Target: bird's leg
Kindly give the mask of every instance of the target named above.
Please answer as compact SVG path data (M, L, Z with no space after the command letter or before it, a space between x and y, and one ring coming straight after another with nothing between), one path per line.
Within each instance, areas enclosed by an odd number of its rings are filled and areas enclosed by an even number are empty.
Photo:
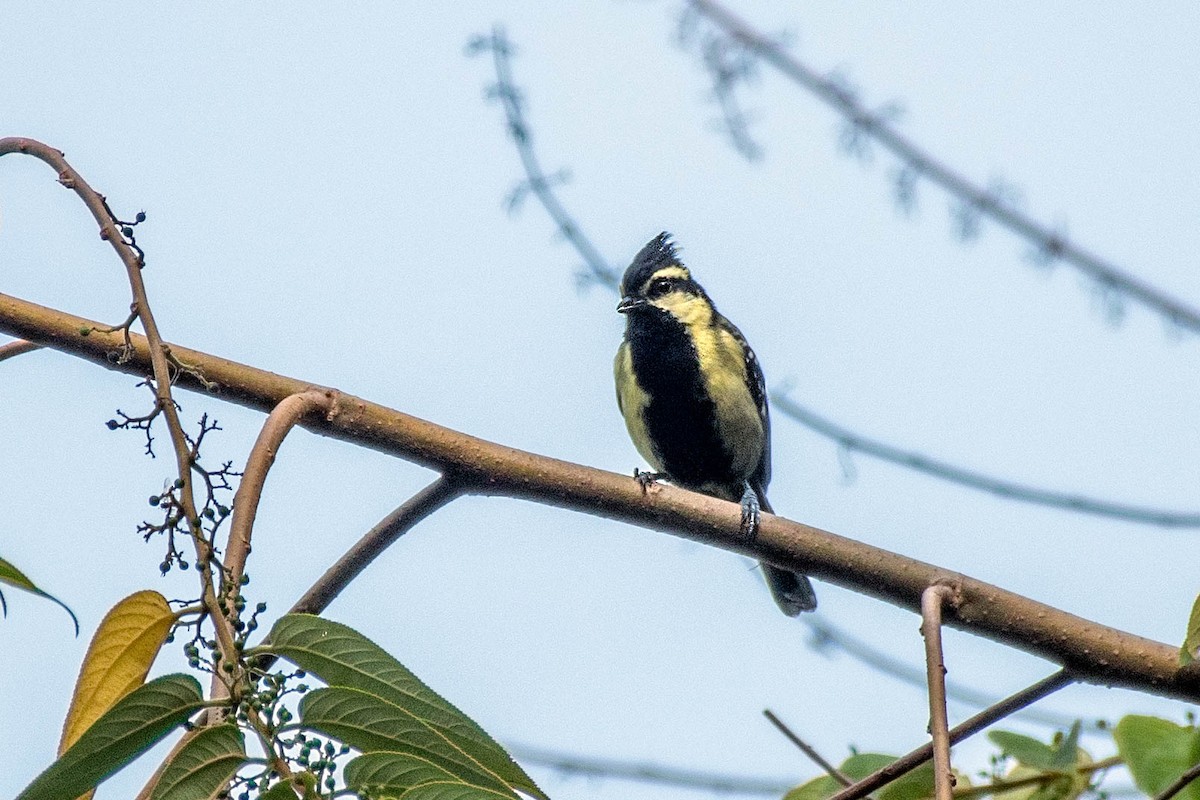
M635 468L633 475L634 479L642 486L643 493L647 492L650 486L658 480L665 479L669 477L666 473L660 472L645 471Z
M741 498L741 532L744 537L751 541L755 538L759 527L761 506L757 494L748 481L744 481L744 493Z

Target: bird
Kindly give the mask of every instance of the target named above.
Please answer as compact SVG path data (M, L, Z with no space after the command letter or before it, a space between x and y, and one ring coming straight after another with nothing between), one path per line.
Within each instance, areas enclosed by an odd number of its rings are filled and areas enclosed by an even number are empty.
M742 532L752 539L758 527L760 509L773 512L765 492L771 476L770 422L764 375L758 359L739 329L722 315L682 261L670 234L663 231L640 250L623 274L617 311L626 317L625 333L613 363L618 405L636 449L655 472L634 474L645 485L662 478L680 487L742 504ZM807 576L764 563L762 567L771 594L782 611L790 617L817 608L817 597Z

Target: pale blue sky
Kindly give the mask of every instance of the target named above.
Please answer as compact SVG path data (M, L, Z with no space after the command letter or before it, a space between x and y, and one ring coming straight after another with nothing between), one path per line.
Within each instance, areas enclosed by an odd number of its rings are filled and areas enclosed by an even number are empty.
M491 61L463 56L466 41L501 21L519 48L516 69L544 164L573 172L562 196L606 255L621 266L658 230L673 230L694 273L753 342L773 386L792 381L796 399L865 434L1015 480L1165 508L1200 508L1199 340L1170 338L1158 318L1133 306L1120 327L1108 325L1076 273L1025 264L1022 243L991 226L969 247L950 237L943 194L924 186L914 220L897 215L886 183L893 163L880 153L865 167L837 152L838 118L768 70L748 100L766 159L747 165L714 130L697 59L672 44L679 3L614 1L584 4L418 3L207 5L29 3L0 26L0 135L31 135L57 147L127 217L144 207L148 289L164 335L179 343L349 391L478 436L623 473L640 465L613 402L610 361L623 325L607 292L575 290L576 257L533 203L509 218L501 203L522 175L497 107L483 99ZM738 557L624 525L503 499L465 499L425 522L380 559L327 613L375 639L504 742L799 781L817 772L759 716L768 705L834 761L847 747L901 753L923 740L925 695L846 659L813 653L803 626L778 615L756 575ZM1023 188L1028 210L1155 284L1200 303L1198 5L791 3L731 1L731 7L765 29L794 31L799 55L819 70L842 69L872 103L903 102L905 133L980 183L998 175ZM0 631L0 798L14 794L51 759L86 639L115 600L144 587L182 598L194 591L189 576L157 576L162 547L133 532L170 467L142 456L140 438L104 428L114 409L140 410L147 399L131 380L47 351L0 366L0 552L77 610L85 633L76 641L59 609L12 593ZM777 417L772 501L781 514L988 580L1070 611L1157 639L1178 642L1195 592L1200 532L1160 530L1008 503L857 456L857 479L844 481L834 445ZM283 447L258 517L251 590L279 613L361 533L433 476L405 463L298 431ZM122 271L80 205L39 162L11 157L0 162L0 291L97 319L118 322L129 307ZM822 615L914 664L923 653L914 615L820 582ZM951 677L1001 695L1052 672L1051 664L957 632L946 639ZM1184 706L1133 693L1073 687L1046 706L1090 717L1146 711L1182 718ZM206 449L209 459L243 461L262 416L184 394L185 419L210 410L226 428ZM683 798L695 794L532 772L554 798ZM142 782L148 762L100 793L118 798ZM984 746L956 750L961 768L984 767ZM156 670L179 668L175 651Z

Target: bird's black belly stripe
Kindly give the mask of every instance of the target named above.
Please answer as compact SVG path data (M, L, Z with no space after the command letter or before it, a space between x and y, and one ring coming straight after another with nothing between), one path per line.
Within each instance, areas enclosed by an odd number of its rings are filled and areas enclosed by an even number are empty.
M705 388L694 347L683 325L668 313L653 309L630 317L627 333L634 370L640 386L651 398L644 415L646 427L665 471L674 482L687 488L698 488L706 483L739 484L731 475L731 461L717 433L714 405Z

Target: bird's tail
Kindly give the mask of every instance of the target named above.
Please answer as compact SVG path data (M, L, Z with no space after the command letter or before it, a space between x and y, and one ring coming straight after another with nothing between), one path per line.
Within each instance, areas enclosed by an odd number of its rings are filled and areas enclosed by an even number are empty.
M814 611L817 607L817 600L814 589L808 577L802 574L782 569L766 563L761 564L768 587L775 601L784 614L790 617L796 616L803 612Z
M815 611L817 607L817 600L813 586L806 575L777 567L766 563L761 564L766 582L774 600L786 616L793 617L805 612ZM774 513L762 488L755 487L762 510Z

